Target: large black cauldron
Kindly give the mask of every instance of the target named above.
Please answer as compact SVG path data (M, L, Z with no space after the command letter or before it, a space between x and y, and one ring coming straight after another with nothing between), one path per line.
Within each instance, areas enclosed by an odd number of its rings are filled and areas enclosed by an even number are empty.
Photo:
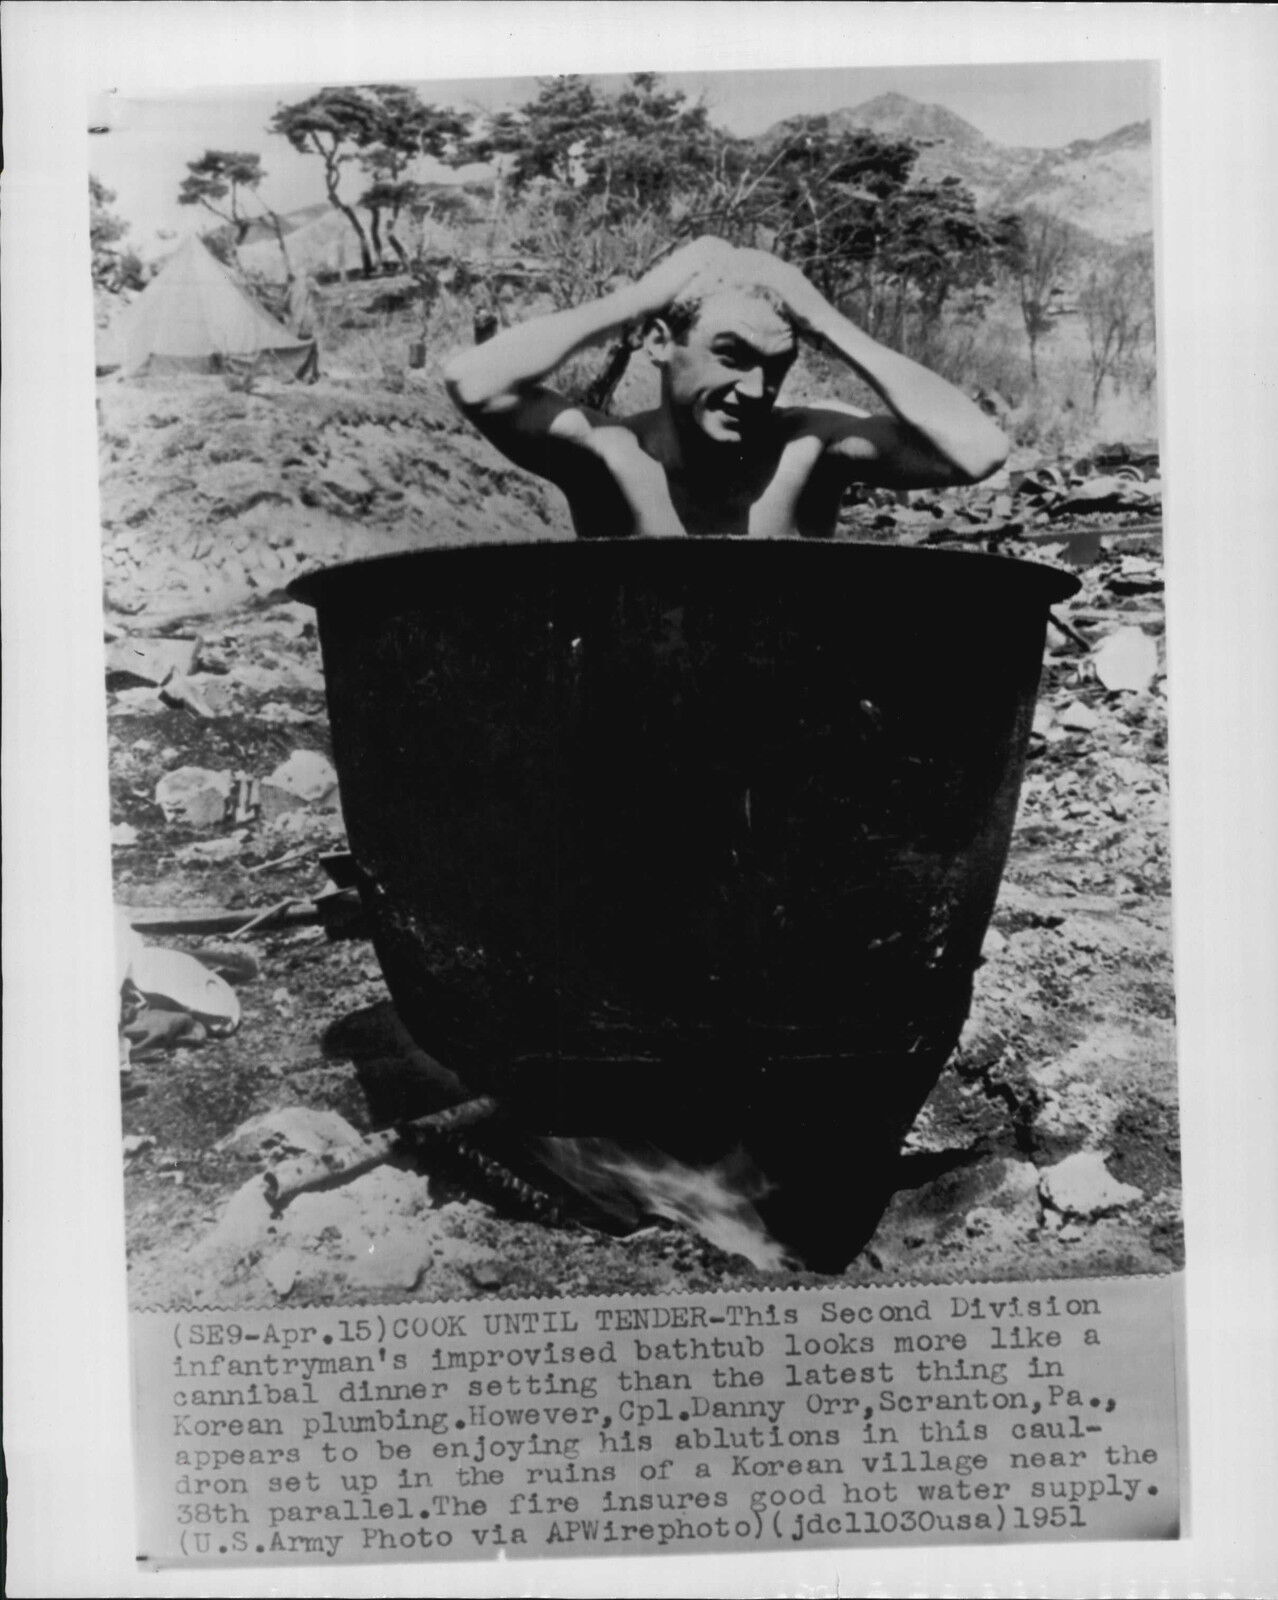
M292 591L317 607L343 807L384 973L401 1016L421 1045L538 1131L642 1136L685 1158L742 1142L779 1185L769 1220L780 1234L845 1261L873 1227L889 1194L900 1142L957 1042L1009 844L1040 670L1047 606L1077 589L1074 579L1045 566L978 554L831 543L700 539L444 548L338 566L300 579Z

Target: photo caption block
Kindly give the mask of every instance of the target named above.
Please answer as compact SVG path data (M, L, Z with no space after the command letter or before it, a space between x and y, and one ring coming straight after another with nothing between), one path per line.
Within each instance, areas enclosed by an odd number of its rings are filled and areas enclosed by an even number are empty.
M141 1565L213 1566L860 1547L902 1544L1175 1538L1180 1527L1181 1277L1171 1277L1020 1284L818 1289L771 1294L298 1309L137 1313L132 1319Z

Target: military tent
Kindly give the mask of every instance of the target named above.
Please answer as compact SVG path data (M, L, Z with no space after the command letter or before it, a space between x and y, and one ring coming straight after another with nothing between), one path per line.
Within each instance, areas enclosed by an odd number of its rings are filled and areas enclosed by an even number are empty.
M190 235L174 253L129 310L121 326L125 371L157 370L219 371L228 364L265 356L295 363L307 346L271 317L234 279L196 235Z

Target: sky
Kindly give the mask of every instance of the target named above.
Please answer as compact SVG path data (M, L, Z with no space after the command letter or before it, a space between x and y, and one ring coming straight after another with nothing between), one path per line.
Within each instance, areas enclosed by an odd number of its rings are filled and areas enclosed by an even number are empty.
M668 73L663 81L707 102L712 120L740 135L753 135L786 116L852 107L891 90L951 109L998 143L1054 148L1080 138L1095 138L1152 114L1152 75L1148 64L1136 61L983 66ZM117 194L114 209L130 226L130 241L147 256L170 248L163 235L202 231L214 221L202 208L178 206L175 197L188 163L208 148L258 151L268 174L260 193L277 211L286 212L324 200L320 161L294 152L282 137L265 132L277 104L302 99L320 84L209 88L171 96L108 91L91 106L89 122L110 129L89 138L89 169ZM536 92L535 79L494 77L484 79L412 80L425 100L475 110L491 110L524 102ZM605 88L623 80L599 77Z

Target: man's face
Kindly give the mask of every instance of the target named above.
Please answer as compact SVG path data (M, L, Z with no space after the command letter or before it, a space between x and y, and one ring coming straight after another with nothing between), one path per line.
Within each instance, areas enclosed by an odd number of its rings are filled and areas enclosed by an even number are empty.
M707 438L716 443L739 446L769 417L782 383L797 355L794 333L783 317L764 298L736 289L718 292L706 298L683 343L672 341L666 348L664 363L669 401L673 409L689 417Z

